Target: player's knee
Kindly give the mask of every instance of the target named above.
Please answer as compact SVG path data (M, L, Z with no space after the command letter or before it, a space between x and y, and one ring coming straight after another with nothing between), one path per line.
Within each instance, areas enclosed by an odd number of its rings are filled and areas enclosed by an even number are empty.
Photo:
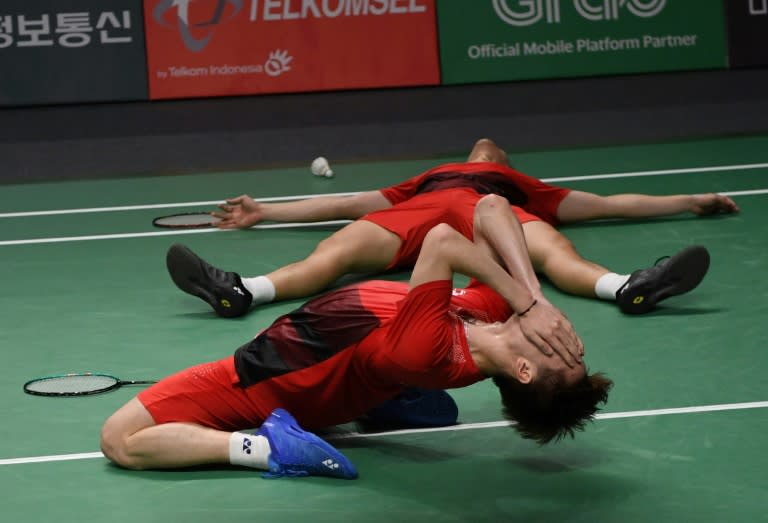
M505 198L496 194L489 194L482 197L476 204L476 212L497 212L508 209L509 203Z
M116 464L120 464L121 450L123 446L123 442L118 432L113 427L113 425L109 419L102 428L100 436L100 444L101 450L105 457Z
M425 237L424 244L429 243L436 247L449 244L451 242L456 241L457 237L462 236L453 227L446 223L440 223L431 228Z
M127 435L118 429L111 418L103 425L100 437L100 444L101 450L105 457L115 464L124 468L137 470L141 469L140 464L128 453Z

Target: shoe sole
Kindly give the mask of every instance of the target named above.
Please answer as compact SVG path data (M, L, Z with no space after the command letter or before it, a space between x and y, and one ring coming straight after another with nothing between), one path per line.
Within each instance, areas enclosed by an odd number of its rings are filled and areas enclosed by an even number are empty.
M661 279L672 281L669 285L651 292L644 293L644 289L639 289L632 297L631 304L623 311L628 314L642 314L650 311L661 301L670 297L686 293L697 287L708 271L710 263L709 251L704 246L692 246L686 248L671 258L663 266Z
M204 300L219 314L221 314L218 307L218 297L197 283L198 282L206 279L205 275L202 269L199 257L186 247L180 244L174 244L169 248L166 258L166 262L167 268L172 280L179 289L191 295L195 296Z

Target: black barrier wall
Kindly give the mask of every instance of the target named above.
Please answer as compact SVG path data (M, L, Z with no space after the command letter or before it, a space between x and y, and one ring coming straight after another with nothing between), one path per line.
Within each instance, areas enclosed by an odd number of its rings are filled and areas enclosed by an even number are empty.
M731 67L738 68L768 65L768 0L726 0L728 27L729 53Z
M60 103L138 100L147 99L146 61L141 0L1 0L0 5L0 105L56 104Z

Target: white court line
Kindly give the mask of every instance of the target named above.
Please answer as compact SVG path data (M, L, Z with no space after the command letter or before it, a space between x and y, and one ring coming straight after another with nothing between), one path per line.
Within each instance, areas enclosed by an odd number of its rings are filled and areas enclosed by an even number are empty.
M83 241L117 239L193 234L217 232L227 232L231 230L223 230L215 228L208 228L204 229L183 229L155 232L130 233L84 236L27 239L23 240L10 240L0 241L0 246L55 243L78 241ZM343 225L351 222L351 220L334 220L319 222L293 222L259 225L250 228L254 229L276 229L307 228ZM728 196L743 196L767 194L768 189L723 192L718 193Z
M768 163L757 163L707 167L628 172L565 177L547 178L541 180L547 183L554 183L566 181L573 181L603 179L631 177L654 176L708 172L712 172L768 168ZM210 201L154 204L124 206L69 209L4 213L0 213L0 218L12 218L34 216L108 212L165 208L215 206L223 202L223 200ZM255 200L261 202L287 201L316 198L326 196L352 196L360 192L347 192L345 193L334 193L261 198Z
M597 414L596 419L617 419L654 416L739 410L762 408L768 408L768 401L750 402L689 407L671 408ZM411 429L373 433L351 433L334 435L326 438L331 441L377 437L387 437L410 434L418 434L434 432L447 432L463 430L473 430L504 427L509 427L512 423L508 421L465 424L444 427L421 429ZM36 463L88 459L105 457L101 452L41 456L4 459L0 459L0 466L6 465Z
M768 168L768 163L757 163L753 164L739 164L737 165L706 167L644 171L619 173L578 176L551 178L541 180L548 183L568 181L573 181L603 179L631 177L654 176L677 174L683 174L737 170L746 170Z
M35 216L88 213L109 212L153 209L183 207L192 207L215 206L224 203L224 199L223 200L207 201L174 203L154 204L123 206L70 209L5 213L0 213L0 218L10 218ZM287 201L309 199L325 196L349 196L359 194L358 192L345 192L341 193L333 193L259 198L254 199L259 202L270 202Z
M80 241L116 239L193 234L220 232L233 232L229 229L207 228L205 229L184 229L142 233L130 233L84 236L63 237L0 241L0 246L32 244L55 243ZM329 221L300 223L283 223L259 225L251 227L253 229L271 229L310 228L341 225L350 223L350 220L333 220Z

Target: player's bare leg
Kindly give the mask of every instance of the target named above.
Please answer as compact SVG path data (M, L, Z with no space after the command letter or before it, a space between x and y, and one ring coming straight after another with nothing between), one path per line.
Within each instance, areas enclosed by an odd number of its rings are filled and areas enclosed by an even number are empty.
M237 273L222 270L208 263L184 245L174 244L168 251L166 258L167 267L173 281L183 291L198 297L209 303L219 316L232 318L247 314L251 306L281 300L309 296L322 290L345 274L363 272L379 272L385 269L395 257L402 243L398 236L371 222L359 220L346 226L321 242L307 258L280 268L268 274L251 278L243 278Z
M532 263L536 271L544 275L558 288L569 293L586 297L595 297L595 285L600 277L610 272L608 269L582 258L573 245L565 236L550 225L541 221L531 221L522 225Z
M636 270L630 274L618 274L581 257L568 239L547 223L538 220L522 224L532 263L536 271L542 273L556 286L565 292L586 297L596 297L608 300L615 300L623 312L630 314L641 314L651 311L659 301L691 291L701 282L708 270L710 258L707 249L701 246L690 246L648 268Z
M395 257L402 243L398 236L371 222L360 220L351 223L319 243L315 250L305 259L282 267L266 275L275 287L275 300L283 300L307 296L319 292L345 274L368 272L380 272L386 268Z
M101 447L106 457L120 466L133 469L160 468L168 468L229 462L229 442L230 434L193 424L173 423L156 425L150 414L138 399L134 398L113 414L104 425L101 435Z
M353 464L342 454L312 433L302 430L291 414L281 409L275 409L256 433L222 431L196 424L179 422L156 424L150 414L137 398L133 398L109 418L102 429L101 446L106 457L119 466L133 470L180 468L203 465L228 464L269 471L269 477L323 475L348 479L357 478L357 472ZM330 460L337 466L328 468L325 464Z

